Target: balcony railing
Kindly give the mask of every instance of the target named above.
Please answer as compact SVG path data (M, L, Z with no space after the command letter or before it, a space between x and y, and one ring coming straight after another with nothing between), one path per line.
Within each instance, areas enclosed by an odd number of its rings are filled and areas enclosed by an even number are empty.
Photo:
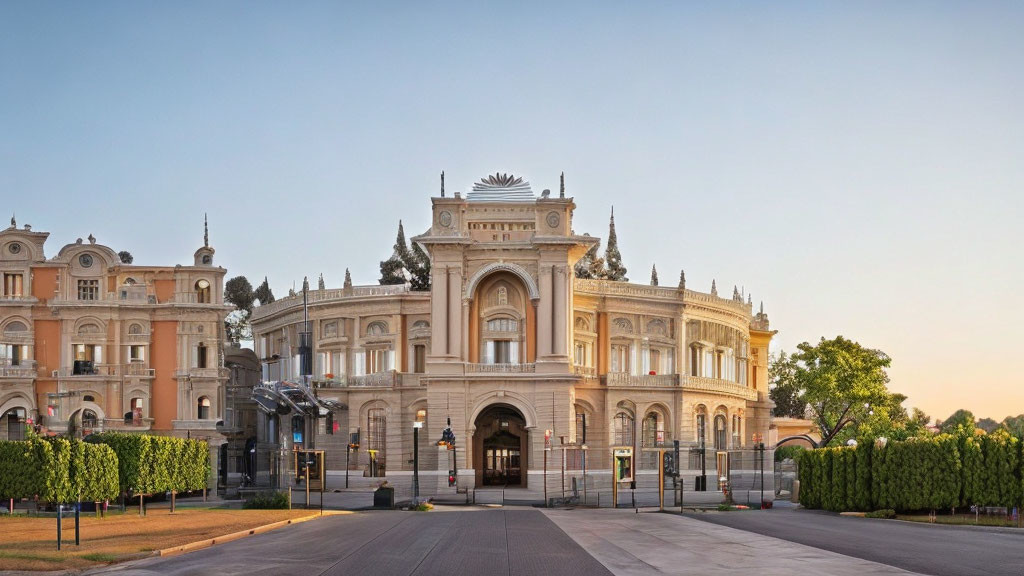
M604 378L606 386L629 387L656 387L660 388L671 387L675 387L679 385L679 375L674 374L648 375L636 375L625 373L620 373L610 372Z
M409 285L376 285L356 286L346 289L309 290L307 300L309 304L337 300L344 298L378 296L389 296L402 294L410 292ZM257 306L253 312L253 319L256 320L293 306L300 306L302 302L302 296L300 292L294 296L285 297L268 304Z
M525 373L534 373L536 365L533 363L497 363L493 364L483 363L466 363L466 373L502 373L506 374Z
M23 360L17 365L12 365L6 362L0 363L0 377L17 378L36 378L36 361Z
M228 377L229 373L229 369L213 367L203 368L192 367L187 369L180 369L175 372L176 378L211 378Z
M596 377L597 373L597 368L589 366L573 365L573 373L578 376L591 377Z
M746 400L755 401L759 398L756 391L743 385L729 381L712 378L693 376L685 376L683 379L683 386L684 390L699 392L708 392L725 394L740 397Z
M53 376L60 378L98 378L115 377L119 376L120 366L115 364L92 364L91 368L87 367L80 368L77 374L74 367L63 367L53 371Z
M146 367L144 363L138 362L134 362L122 365L122 374L126 376L137 376L151 378L155 376L155 370L152 368Z

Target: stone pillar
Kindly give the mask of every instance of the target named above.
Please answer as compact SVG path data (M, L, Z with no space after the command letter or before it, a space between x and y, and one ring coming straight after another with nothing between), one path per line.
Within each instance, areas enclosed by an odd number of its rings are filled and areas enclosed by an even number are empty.
M433 283L431 293L431 327L432 333L431 346L432 356L442 356L447 354L448 337L446 333L447 323L447 313L448 297L447 293L448 281L447 267L438 267L433 270Z
M567 326L568 322L566 306L568 294L566 288L566 270L564 266L553 267L554 283L553 295L554 311L554 315L553 346L552 353L556 355L563 356L567 355Z
M461 269L453 267L448 268L448 297L449 301L447 318L448 334L448 340L447 353L452 356L459 356L461 351L462 317L462 299L461 295L462 287L462 278Z
M551 294L553 281L552 276L552 268L548 266L541 266L539 273L539 282L540 300L537 311L538 341L538 359L552 355L552 303Z

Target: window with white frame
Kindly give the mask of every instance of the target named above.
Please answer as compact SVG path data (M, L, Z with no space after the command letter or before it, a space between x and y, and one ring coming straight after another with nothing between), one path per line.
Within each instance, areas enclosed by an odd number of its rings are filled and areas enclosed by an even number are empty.
M94 344L73 344L74 356L75 361L90 361L96 363L102 363L102 346Z
M22 273L3 273L3 294L5 297L16 298L22 297L24 289L23 280L24 277Z
M391 351L387 349L370 349L366 351L366 368L368 374L383 372L392 369L391 363Z
M128 348L128 354L129 362L145 362L145 349L143 345L129 345Z
M611 372L622 373L630 373L630 345L614 344L611 347Z

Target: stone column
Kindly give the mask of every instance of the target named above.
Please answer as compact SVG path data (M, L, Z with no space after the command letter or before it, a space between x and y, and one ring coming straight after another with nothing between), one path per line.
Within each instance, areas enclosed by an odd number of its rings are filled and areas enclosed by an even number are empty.
M552 307L553 303L551 298L552 284L552 267L542 266L539 271L539 283L540 299L537 311L537 317L538 335L537 339L538 353L538 359L552 354Z
M448 302L447 298L448 274L446 267L436 267L433 272L433 281L431 293L431 327L432 333L431 346L432 356L444 356L447 352L447 308Z
M462 299L461 295L462 289L462 276L460 268L452 267L448 269L448 296L449 300L447 317L448 333L448 340L447 353L452 356L460 356L462 333Z
M556 355L565 356L567 353L567 326L568 320L566 307L568 294L566 288L566 270L564 266L560 266L553 268L554 278L554 288L553 292L554 310L554 322L555 322L553 334L554 342L552 353Z

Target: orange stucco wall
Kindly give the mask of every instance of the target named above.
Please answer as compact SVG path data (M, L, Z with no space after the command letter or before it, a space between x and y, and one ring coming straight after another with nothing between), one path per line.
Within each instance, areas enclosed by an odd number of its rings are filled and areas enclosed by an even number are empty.
M174 297L174 287L175 283L174 280L154 280L155 290L157 298L160 303L170 302Z
M45 301L54 297L57 284L57 278L58 270L55 268L32 268L32 295L41 301Z
M37 371L38 377L35 385L36 405L40 414L44 417L43 421L45 425L47 414L47 394L56 392L56 382L50 377L52 371L60 368L60 322L56 320L34 320L34 353L37 364ZM55 281L56 275L54 269L52 277ZM48 296L53 297L52 287ZM39 287L36 283L34 288Z
M154 419L153 430L170 431L172 427L172 420L177 419L177 383L174 376L177 365L177 321L153 321L152 326L151 367L155 369L155 376L152 387L151 404L152 415Z

